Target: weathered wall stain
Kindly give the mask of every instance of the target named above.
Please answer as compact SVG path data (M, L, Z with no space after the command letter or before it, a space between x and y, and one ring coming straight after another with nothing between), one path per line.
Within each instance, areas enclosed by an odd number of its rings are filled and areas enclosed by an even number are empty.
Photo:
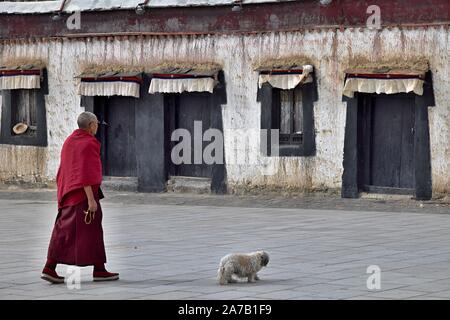
M47 158L47 152L46 148L42 147L14 146L0 145L0 181L7 183L9 182L20 183L44 183L48 180L46 172Z

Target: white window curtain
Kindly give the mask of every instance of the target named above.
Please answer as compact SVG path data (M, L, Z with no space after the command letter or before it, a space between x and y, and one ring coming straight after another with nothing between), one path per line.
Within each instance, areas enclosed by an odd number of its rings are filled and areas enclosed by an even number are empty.
M104 81L86 82L81 79L78 86L78 94L85 96L115 96L113 95L122 96L129 96L139 98L140 94L140 84L135 82L121 81Z
M312 82L312 78L310 74L313 70L313 66L309 65L305 65L302 69L302 73L300 74L260 74L258 84L260 89L264 83L269 83L272 87L281 89L286 90L294 89L298 85L301 83L305 83Z
M345 83L343 91L343 95L352 98L355 92L372 93L376 93L378 94L383 93L387 94L406 93L413 92L418 95L423 95L423 87L424 81L420 79L416 78L404 79L378 79L356 78L348 78Z
M194 92L208 92L213 93L214 88L216 83L215 79L211 77L205 77L203 78L163 78L165 79L157 78L153 78L150 85L149 90L149 94L162 93L171 93Z
M41 83L40 75L4 75L0 74L0 90L26 89L40 89L40 81Z

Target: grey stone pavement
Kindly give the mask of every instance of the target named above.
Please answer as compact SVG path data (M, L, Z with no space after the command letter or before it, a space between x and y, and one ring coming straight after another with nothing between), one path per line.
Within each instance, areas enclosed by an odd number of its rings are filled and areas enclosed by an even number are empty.
M147 194L109 192L103 202L105 241L108 259L107 268L120 274L121 278L118 282L92 283L91 267L82 268L80 289L70 289L65 285L52 285L39 279L56 213L55 190L17 190L0 190L0 299L276 299L450 299L450 204L444 199L422 202L405 199L341 199L335 196L303 196L287 198L280 197ZM241 282L220 287L215 280L220 257L231 252L248 252L263 248L270 253L270 264L259 273L261 280L256 283ZM367 289L367 267L377 265L381 271L381 289ZM67 266L58 266L58 273L65 275Z

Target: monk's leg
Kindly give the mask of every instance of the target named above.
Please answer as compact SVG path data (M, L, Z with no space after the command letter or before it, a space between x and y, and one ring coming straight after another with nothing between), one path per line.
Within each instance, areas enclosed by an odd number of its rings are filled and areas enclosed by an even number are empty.
M49 258L48 258L46 262L45 267L50 269L52 270L56 270L57 265L57 261L53 259Z
M67 207L59 210L54 226L48 250L47 261L42 273L41 278L52 283L64 283L64 277L60 277L56 272L56 267L58 263L72 264L74 261L74 253L73 240L75 233L75 224L76 214L72 207Z
M97 201L98 209L94 218L98 220L93 222L94 226L97 224L98 234L98 243L101 243L101 247L97 249L99 253L98 256L101 257L105 257L102 259L96 259L97 262L94 263L93 273L93 277L94 281L110 281L119 279L119 273L114 273L108 272L105 267L104 262L106 262L106 255L103 242L103 231L101 223L102 221L102 209L99 201Z

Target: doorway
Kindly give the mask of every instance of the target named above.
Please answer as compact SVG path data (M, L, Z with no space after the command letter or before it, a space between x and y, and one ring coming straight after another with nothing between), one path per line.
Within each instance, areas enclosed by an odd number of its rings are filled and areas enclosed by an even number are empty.
M136 177L137 175L135 133L135 103L134 98L118 96L110 97L95 97L94 102L94 112L100 122L105 121L108 125L100 125L97 136L101 143L101 153L103 168L103 173L105 176L126 177Z
M202 138L205 131L211 128L211 93L192 93L170 94L165 94L165 107L168 113L168 136L169 148L167 148L167 156L169 160L169 176L176 176L199 177L212 178L212 166L205 163L202 156L201 163L194 163L194 153L195 143L194 139L202 139L202 155L204 149L209 142L205 142ZM190 134L190 142L191 148L189 156L191 163L174 164L171 158L171 152L174 146L181 142L177 141L171 141L172 132L177 129L186 129ZM195 122L201 123L201 136L194 130Z
M365 94L359 102L358 111L358 145L360 157L359 162L359 186L363 191L379 193L414 194L415 182L414 152L415 104L414 95L404 94L395 94L391 95L381 94Z

